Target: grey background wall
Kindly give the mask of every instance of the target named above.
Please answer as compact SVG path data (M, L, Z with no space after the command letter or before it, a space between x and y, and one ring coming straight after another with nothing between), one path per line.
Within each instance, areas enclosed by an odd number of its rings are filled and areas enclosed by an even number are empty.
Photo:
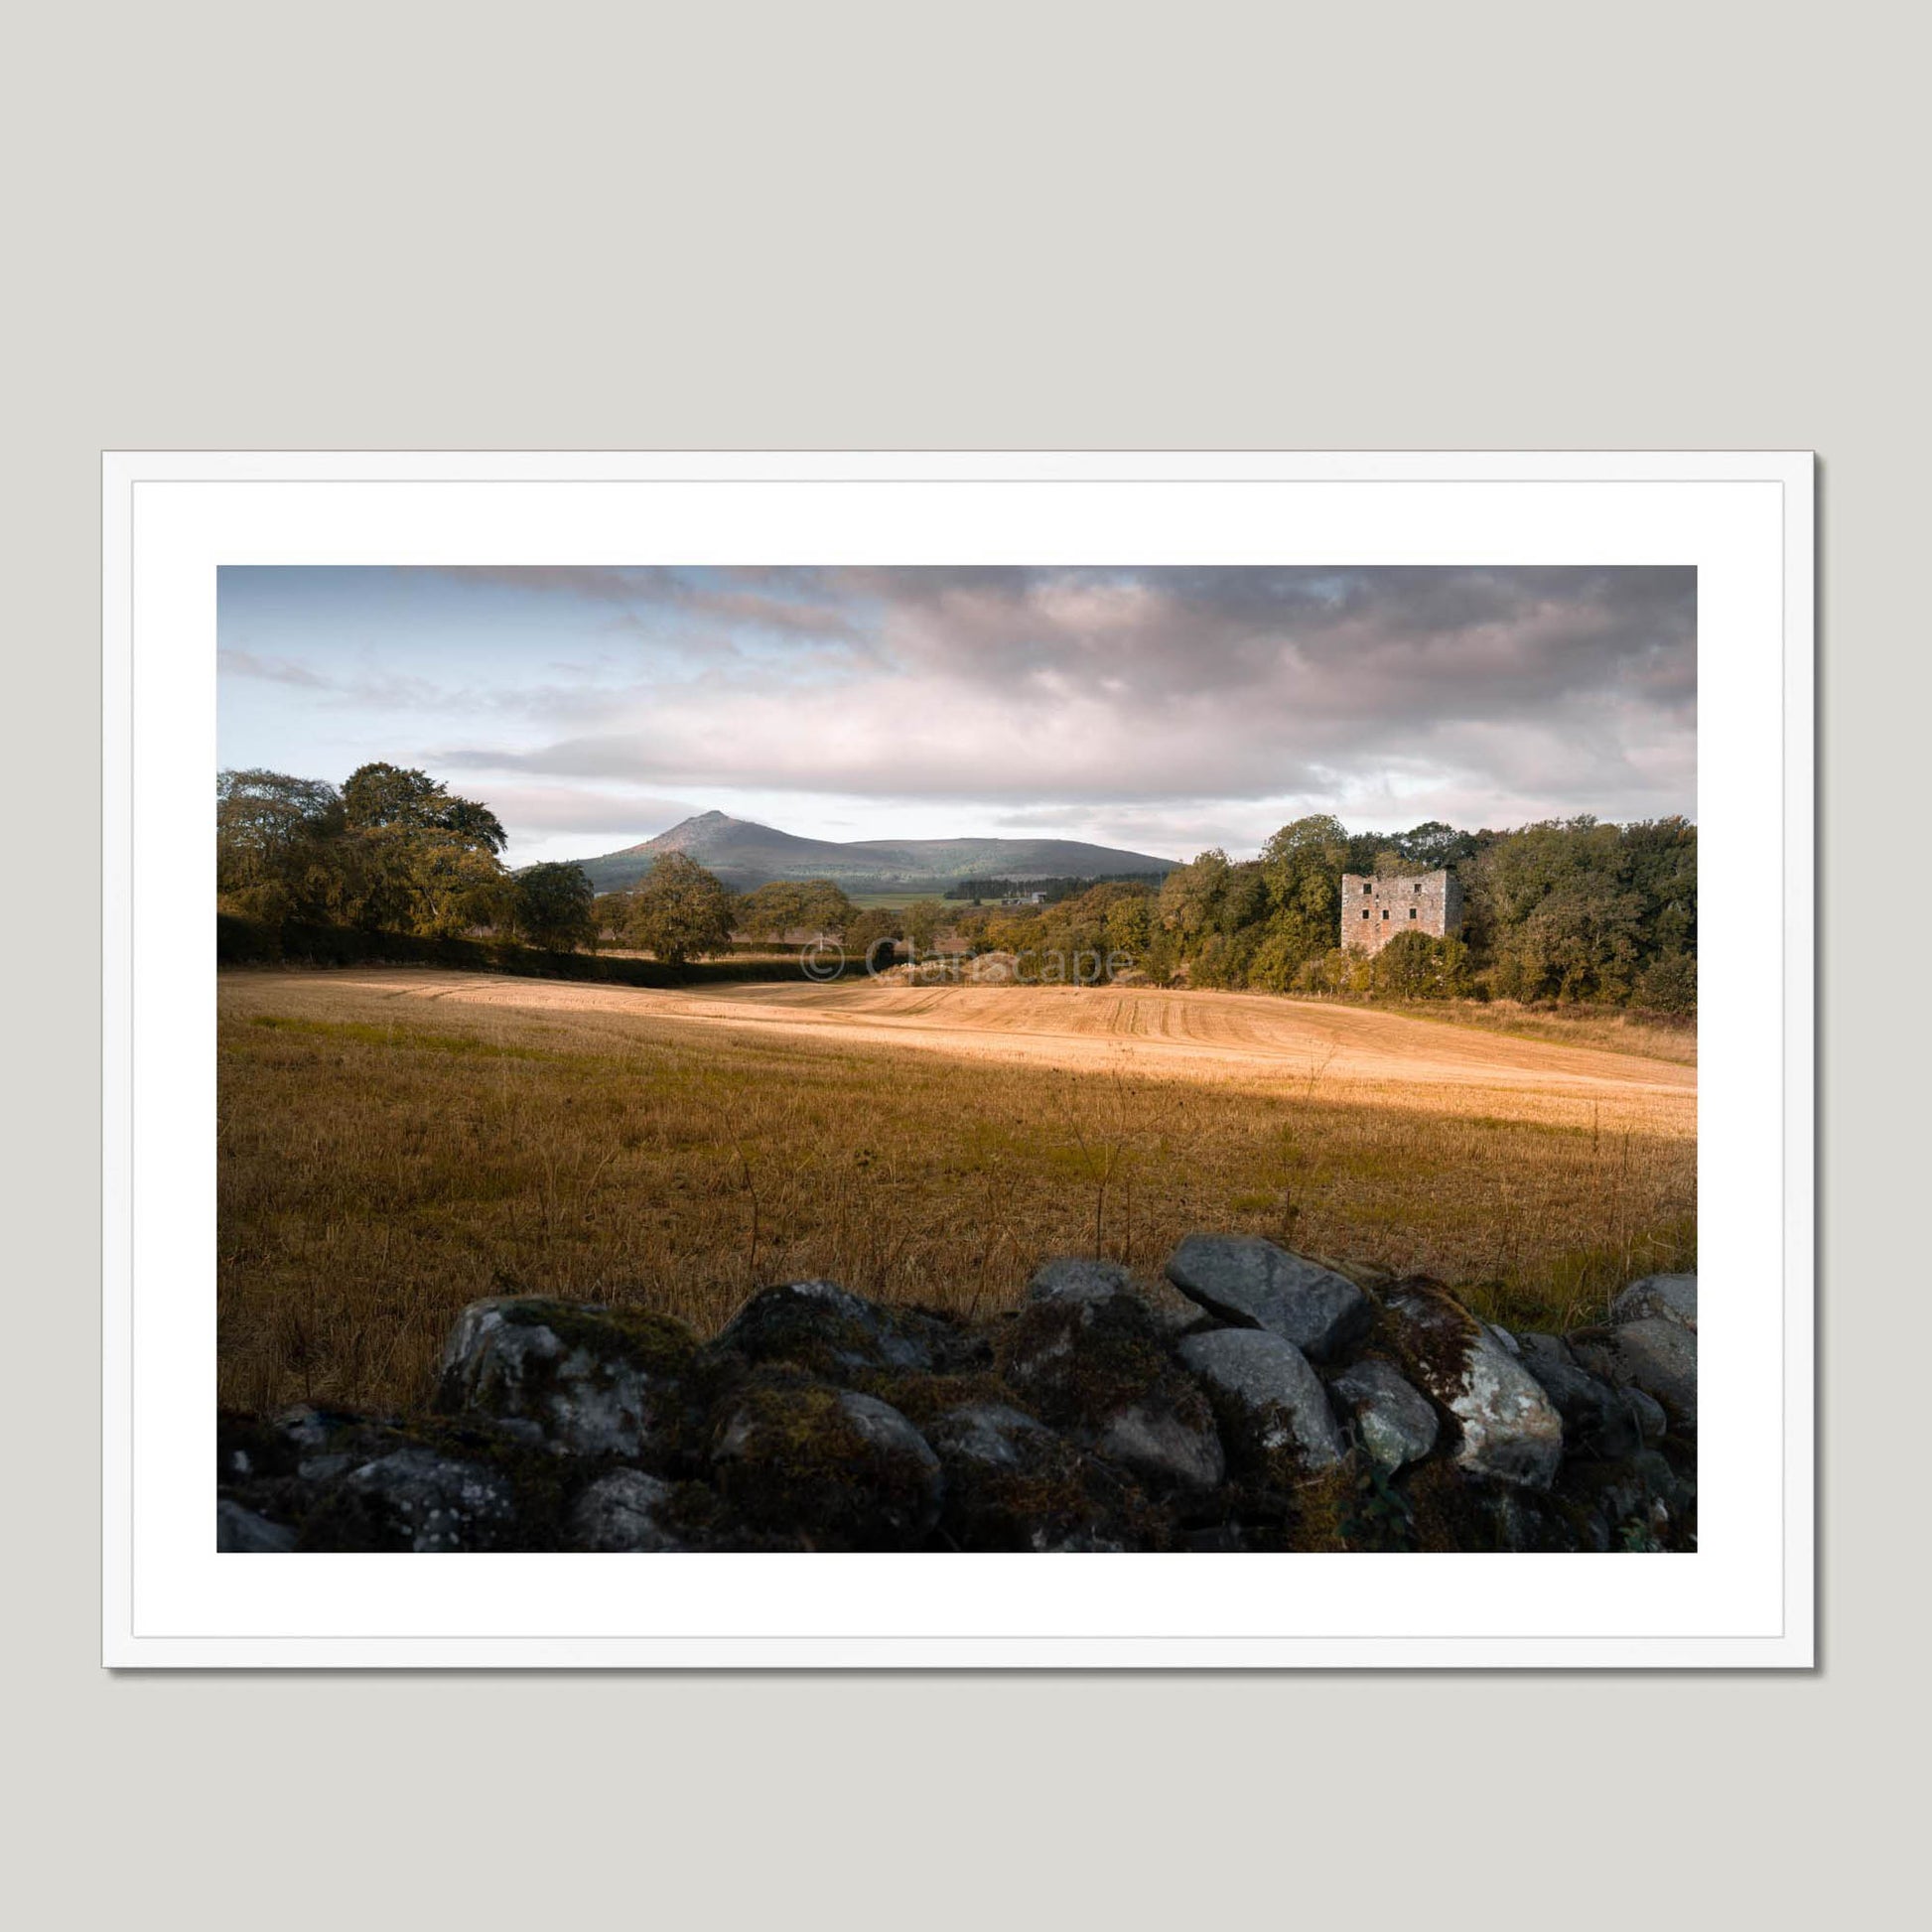
M1916 1656L1914 1511L1898 1491L1919 1457L1919 1403L1869 1396L1925 1355L1925 1297L1890 1218L1918 1138L1898 1119L1901 1005L1847 918L1879 852L1910 851L1923 690L1924 341L1922 15L1890 5L1316 7L357 5L276 10L182 3L34 9L10 27L6 331L10 882L16 910L47 908L85 965L93 939L98 449L104 446L1815 447L1822 452L1825 774L1825 1669L1812 1679L105 1679L95 1660L96 1004L84 970L14 933L9 1276L34 1311L11 1347L12 1550L8 1661L32 1923L100 1921L169 1899L204 1924L504 1923L595 1896L661 1923L1170 1921L1244 1913L1470 1924L1523 1908L1583 1925L1862 1914L1902 1878L1908 1735L1894 1723Z

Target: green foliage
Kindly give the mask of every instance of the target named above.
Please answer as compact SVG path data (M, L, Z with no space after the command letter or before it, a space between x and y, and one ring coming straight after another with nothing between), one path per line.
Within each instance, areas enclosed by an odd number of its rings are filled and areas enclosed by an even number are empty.
M735 897L715 876L681 852L661 853L649 873L630 896L622 930L624 938L676 969L693 960L723 954L730 950Z
M336 897L331 851L342 843L345 820L340 793L331 784L257 768L219 772L216 787L216 882L218 898L242 916L276 922L289 917L328 916Z
M843 890L829 880L815 880L805 882L773 881L736 898L733 913L734 928L752 937L782 943L792 931L802 930L814 936L842 937L859 912Z
M1036 974L1050 982L1094 984L1108 977L1111 957L1152 975L1151 961L1165 936L1158 923L1157 899L1147 882L1105 881L1067 899L1037 908L998 908L985 913L977 927L967 915L954 920L957 927L975 941L1020 954L1029 977Z
M985 938L1011 950L1097 945L1102 954L1129 955L1144 976L1160 984L1183 971L1191 986L1338 997L1420 1000L1493 996L1529 1002L1592 1002L1688 1015L1696 1005L1696 827L1680 817L1616 827L1584 816L1502 832L1465 832L1433 820L1400 834L1351 835L1334 817L1316 814L1281 827L1254 861L1238 863L1216 848L1170 872L1157 893L1125 885L1105 888L1031 914L1006 908L986 914ZM1401 876L1449 869L1464 887L1464 930L1447 938L1404 932L1373 956L1338 948L1339 884L1344 871ZM1096 894L1113 895L1105 913L1095 917Z
M1407 1000L1463 997L1470 992L1467 947L1455 936L1438 937L1415 931L1400 932L1368 960L1369 989L1375 996Z
M356 831L393 828L447 833L467 844L499 855L507 841L502 825L487 807L450 794L444 785L420 770L375 761L359 767L343 785L342 801L347 826Z
M496 856L505 841L501 825L487 807L452 794L424 772L373 763L356 770L339 792L332 784L259 769L218 773L216 807L217 894L221 905L241 916L268 921L314 920L430 936L450 936L497 922L504 910L505 876Z
M549 950L566 951L596 947L599 931L594 909L595 897L588 876L575 863L543 863L526 868L513 877L509 897L509 916L516 932L526 943Z
M1694 1012L1697 1004L1697 962L1690 954L1678 952L1661 956L1647 968L1638 984L1638 1003L1643 1007L1666 1014L1681 1015Z
M1488 988L1502 998L1641 1004L1640 987L1664 957L1694 955L1696 933L1696 827L1678 817L1620 827L1587 817L1548 821L1512 833L1483 835L1482 847L1460 871L1465 891L1466 937L1485 956ZM1685 1002L1686 984L1681 970L1664 974L1658 992ZM1689 978L1688 1001L1665 1009L1680 1012L1695 1006L1695 973Z
M931 951L941 930L950 922L950 908L937 897L926 897L914 901L903 908L902 914L904 934L917 953L924 955Z
M1131 966L1149 982L1337 997L1411 1000L1486 996L1522 1001L1632 1006L1679 1017L1697 1010L1697 827L1679 816L1619 826L1581 816L1504 831L1465 832L1433 820L1400 834L1350 834L1334 816L1311 815L1280 828L1251 862L1212 848L1162 879L1102 880L1041 906L952 906L936 898L861 912L832 881L776 882L735 898L718 879L683 852L663 853L634 893L595 897L581 868L546 864L510 877L498 860L506 837L494 813L419 770L371 762L335 785L260 769L222 771L216 783L216 870L220 908L271 927L294 921L441 939L491 929L548 949L593 948L607 930L673 966L728 952L733 929L780 942L796 931L837 935L856 960L887 938L907 938L924 954L948 925L974 946L1008 949L1067 982L1091 983ZM1339 882L1343 872L1405 874L1448 867L1463 887L1463 931L1446 938L1403 932L1372 957L1338 948Z
M862 963L873 960L876 950L904 936L903 921L897 909L874 907L860 912L847 924L843 940L846 955L852 961ZM880 963L891 964L890 958Z

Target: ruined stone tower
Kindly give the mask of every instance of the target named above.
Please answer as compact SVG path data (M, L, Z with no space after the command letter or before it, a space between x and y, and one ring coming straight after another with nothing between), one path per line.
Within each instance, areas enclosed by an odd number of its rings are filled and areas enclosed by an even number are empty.
M1462 897L1460 885L1445 870L1424 875L1405 877L1371 877L1343 874L1339 942L1347 949L1375 953L1400 931L1420 931L1435 937L1457 933L1461 924Z

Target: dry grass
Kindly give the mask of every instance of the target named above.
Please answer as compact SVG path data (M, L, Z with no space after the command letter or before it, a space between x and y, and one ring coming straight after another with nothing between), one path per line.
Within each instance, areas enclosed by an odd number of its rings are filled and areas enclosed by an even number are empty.
M712 1329L759 1282L825 1274L869 1295L987 1311L1014 1303L1042 1253L1099 1250L1151 1271L1189 1228L1247 1229L1337 1257L1461 1283L1484 1311L1565 1324L1587 1316L1632 1272L1695 1262L1695 1091L1636 1086L1599 1095L1472 1085L1408 1094L1399 1084L1341 1086L1315 1061L1294 1070L1208 1068L1167 1078L1137 1062L1055 1068L823 1037L696 1026L672 1013L480 1006L378 990L327 973L234 972L221 979L219 1381L224 1402L256 1409L306 1397L368 1405L417 1401L453 1312L472 1298L507 1289L645 1304Z
M1674 1020L1658 1015L1588 1007L1531 1007L1512 1001L1382 1003L1380 1010L1440 1023L1473 1028L1515 1038L1543 1040L1630 1054L1685 1065L1697 1065L1698 1039L1695 1019Z

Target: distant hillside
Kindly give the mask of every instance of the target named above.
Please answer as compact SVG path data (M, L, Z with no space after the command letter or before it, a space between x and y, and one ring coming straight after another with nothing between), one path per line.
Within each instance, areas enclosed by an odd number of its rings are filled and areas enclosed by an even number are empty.
M689 818L659 836L621 850L580 862L598 893L625 890L645 875L661 852L682 851L738 891L777 880L828 879L853 892L930 890L937 893L966 878L993 876L1017 880L1069 876L1096 878L1171 871L1175 862L1141 853L1067 840L988 838L837 842L801 837L713 811Z

